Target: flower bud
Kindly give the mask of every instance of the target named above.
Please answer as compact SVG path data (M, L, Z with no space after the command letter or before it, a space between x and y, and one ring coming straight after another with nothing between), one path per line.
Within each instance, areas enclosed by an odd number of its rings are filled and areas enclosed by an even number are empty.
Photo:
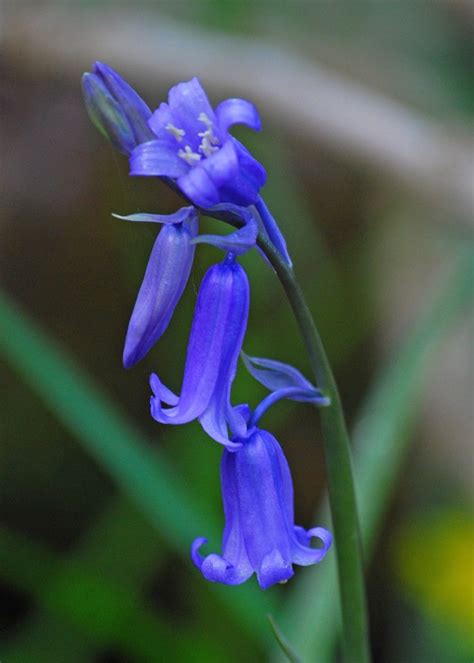
M82 82L86 108L92 121L101 133L107 137L118 150L125 154L129 155L136 146L153 138L153 133L147 124L152 112L141 98L115 71L103 63L97 62L93 68L93 73L84 73Z

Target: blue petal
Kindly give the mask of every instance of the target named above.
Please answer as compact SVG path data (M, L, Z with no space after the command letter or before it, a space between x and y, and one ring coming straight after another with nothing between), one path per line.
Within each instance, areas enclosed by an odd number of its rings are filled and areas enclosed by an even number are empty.
M241 338L246 326L248 306L248 295L243 290L242 286L245 275L241 267L232 262L226 261L210 268L203 279L198 295L188 347L181 395L178 404L168 409L163 409L160 393L156 393L151 403L152 416L161 423L182 424L201 416L210 407L209 419L215 424L214 410L218 397L224 399L228 397L229 382L233 379L237 357L241 347ZM223 442L234 448L235 444L229 441ZM221 433L220 419L219 418L218 427Z
M245 569L242 567L235 567L224 558L215 554L211 554L204 558L198 551L201 546L207 542L206 538L200 537L194 541L192 545L191 556L196 567L200 569L204 577L211 582L218 582L229 585L235 585L242 584L252 575L253 571L251 568Z
M222 186L237 176L239 168L238 156L232 141L226 141L222 147L209 157L202 160L199 164L206 172L216 187Z
M219 139L223 138L220 134L215 115L205 92L197 78L194 78L189 81L180 83L170 89L168 100L169 102L169 108L173 118L175 126L184 129L186 133L186 142L193 147L195 146L187 139L197 137L198 133L206 129L206 124L198 118L203 112L213 124L214 133Z
M124 216L114 213L111 215L118 219L135 222L148 222L164 224L178 224L187 221L192 217L197 220L197 212L193 206L180 208L176 213L160 215L162 214L142 213L138 213ZM193 238L192 243L195 243Z
M257 190L258 190L265 184L267 177L266 171L264 167L250 152L242 143L231 136L231 139L238 153L240 170L243 176L250 186Z
M285 519L288 535L293 534L294 516L294 494L292 477L288 462L281 446L274 436L267 431L261 429L260 434L266 441L267 447L273 451L275 485L278 486L280 503Z
M118 103L121 107L129 121L135 136L136 145L153 139L153 135L148 125L148 121L151 115L151 111L147 105L131 86L113 69L104 63L96 62L93 69L95 74L100 77Z
M130 175L158 176L166 176L174 178L182 176L189 170L190 166L182 159L178 155L176 150L164 141L160 140L152 140L136 147L130 157Z
M230 441L227 426L228 419L231 412L230 397L231 388L236 372L237 364L247 324L249 305L249 286L246 274L242 267L236 263L231 263L233 281L232 285L231 304L227 317L223 323L225 327L225 338L221 349L220 368L214 392L208 406L199 419L201 424L208 435L218 442L233 450L238 449L242 444Z
M165 331L170 321L176 306L182 295L188 280L194 258L194 247L191 243L192 238L196 236L198 225L197 215L192 208L188 208L188 219L181 224L164 226L155 242L130 320L126 337L123 359L124 367L129 368L143 358Z
M292 547L292 559L294 563L302 566L306 566L318 563L325 557L332 543L332 536L330 532L324 528L319 527L313 528L307 531L302 527L294 526L294 539ZM309 545L312 538L317 538L322 541L323 546L319 548L314 548Z
M197 138L195 143L190 142L192 136L185 135L179 139L174 136L170 131L165 128L169 125L173 125L177 129L182 129L175 124L176 120L168 104L163 102L159 106L153 113L148 122L150 128L157 138L166 142L175 148L181 145L189 144L194 150L197 149Z
M84 97L86 108L90 118L96 127L113 145L116 149L125 154L130 154L137 144L134 132L124 111L118 102L111 94L100 78L93 74L85 73L82 78L82 84Z
M227 203L220 203L210 208L203 210L206 215L229 222L229 223L240 222L248 223L250 219L256 219L249 208L233 203L225 202ZM266 263L273 269L271 263L264 252L263 252L257 244L257 249Z
M276 581L287 579L291 563L291 548L285 511L282 507L283 496L281 486L281 471L276 448L278 444L272 436L258 430L246 440L241 450L230 456L230 462L234 461L237 486L240 521L248 557L259 578L266 586L272 572ZM273 559L275 563L273 570L268 566Z
M310 383L302 374L299 370L290 365L280 361L264 358L252 357L243 352L241 354L244 363L249 373L259 382L270 390L274 391L293 388L300 391L301 395L295 392L295 397L290 397L291 400L306 402L316 399L316 402L320 405L330 405L330 400L322 394L320 390Z
M216 204L212 207L205 210L206 214L212 217L232 223L237 222L246 224L253 218L254 218L250 210L246 207L235 204L233 203L228 202Z
M177 184L188 199L197 206L205 209L212 207L220 201L219 190L203 167L200 162L194 167L189 169L189 171L178 179Z
M222 543L222 554L234 567L241 570L242 575L249 577L253 573L254 569L251 564L248 555L241 520L240 508L239 485L236 470L237 466L236 461L236 455L225 450L222 457L220 469L221 486L225 520L225 524Z
M287 249L286 241L275 220L269 211L263 199L259 196L255 204L255 207L258 213L262 223L262 228L269 239L281 255L288 266L292 267L292 262Z
M236 255L240 255L255 247L258 231L258 227L255 219L251 218L246 225L234 232L227 235L199 235L193 240L193 244L199 244L203 243L212 245L226 252L231 252Z
M220 187L220 200L225 203L230 202L242 206L248 206L256 203L258 199L260 190L266 179L266 173L263 167L249 152L240 142L230 136L238 155L239 163L239 168L238 175L232 180Z
M261 121L256 107L249 101L237 98L231 98L222 102L217 106L215 111L218 123L220 128L223 133L227 132L228 128L235 124L244 124L257 131L261 129Z
M249 578L254 572L248 558L239 516L239 499L234 454L224 451L221 463L221 481L225 520L222 549L223 553L222 557L214 554L204 558L198 552L199 548L208 541L204 538L196 539L193 544L191 555L194 563L201 571L206 579L215 582L221 582L225 584L240 584Z
M245 438L248 432L247 423L251 414L250 408L248 404L242 404L229 409L227 417L227 423L234 437L239 438Z
M286 561L279 550L276 548L265 555L258 570L257 575L259 584L262 589L266 589L277 583L286 583L294 574L291 561Z
M169 405L174 406L178 405L179 401L179 396L176 395L161 382L156 374L151 374L150 379L150 386L153 392L152 400L154 396L155 397Z

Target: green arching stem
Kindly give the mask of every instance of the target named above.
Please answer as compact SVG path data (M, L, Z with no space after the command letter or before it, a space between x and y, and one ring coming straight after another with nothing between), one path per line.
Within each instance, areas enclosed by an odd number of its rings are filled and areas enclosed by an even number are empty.
M365 593L361 544L349 439L338 389L323 345L310 311L292 268L287 265L272 244L260 234L258 244L268 257L282 284L292 308L308 354L311 367L317 385L331 400L331 405L320 409L323 434L329 498L335 544L343 627L343 642L346 661L352 663L368 663L370 659L367 610Z

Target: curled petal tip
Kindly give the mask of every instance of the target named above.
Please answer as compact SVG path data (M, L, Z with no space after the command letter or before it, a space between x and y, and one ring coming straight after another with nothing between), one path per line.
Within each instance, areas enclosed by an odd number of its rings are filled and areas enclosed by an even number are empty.
M199 552L200 548L207 543L207 538L203 537L197 537L193 542L191 548L191 557L193 562L198 569L201 569L204 558Z
M259 114L254 104L244 99L232 98L219 103L216 109L216 114L221 130L227 131L229 127L235 124L244 124L257 131L261 130L261 122Z
M332 544L332 536L330 532L324 528L318 527L306 530L303 527L295 526L294 529L296 540L293 547L293 558L296 563L305 566L321 562L326 555ZM311 538L317 538L323 543L322 547L315 548L311 546Z

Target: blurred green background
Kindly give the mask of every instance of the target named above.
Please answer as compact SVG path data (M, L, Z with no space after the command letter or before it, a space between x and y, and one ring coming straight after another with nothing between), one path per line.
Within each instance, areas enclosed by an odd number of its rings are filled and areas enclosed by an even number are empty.
M216 587L205 582L189 560L189 547L195 536L209 536L209 550L219 550L223 520L218 472L221 449L206 439L198 425L163 428L149 416L149 373L157 370L167 384L179 390L190 320L202 274L220 255L210 247L198 249L192 280L165 336L142 363L129 372L122 369L121 356L126 326L157 229L113 220L111 212L173 212L181 202L158 181L127 177L127 163L95 132L83 107L79 79L97 58L106 61L134 85L153 108L165 98L170 85L198 74L214 103L228 96L245 96L257 102L265 127L259 135L240 129L238 135L268 169L264 195L288 239L297 271L334 366L353 435L358 494L364 536L374 659L386 663L467 663L474 658L472 387L472 153L468 143L473 111L474 10L467 0L352 2L229 0L162 2L10 2L0 5L2 172L0 208L0 378L2 398L0 467L1 523L0 534L1 662L8 663L203 661L281 661L265 615L270 612L306 662L338 662L338 624L333 555L317 568L297 569L292 583L260 593L254 578L243 587ZM281 402L263 421L282 443L294 476L297 523L331 527L324 503L325 479L318 420L311 407ZM243 259L251 280L251 315L244 347L247 353L289 361L307 373L307 362L283 293L270 270L254 251ZM239 368L232 400L255 405L265 392Z

